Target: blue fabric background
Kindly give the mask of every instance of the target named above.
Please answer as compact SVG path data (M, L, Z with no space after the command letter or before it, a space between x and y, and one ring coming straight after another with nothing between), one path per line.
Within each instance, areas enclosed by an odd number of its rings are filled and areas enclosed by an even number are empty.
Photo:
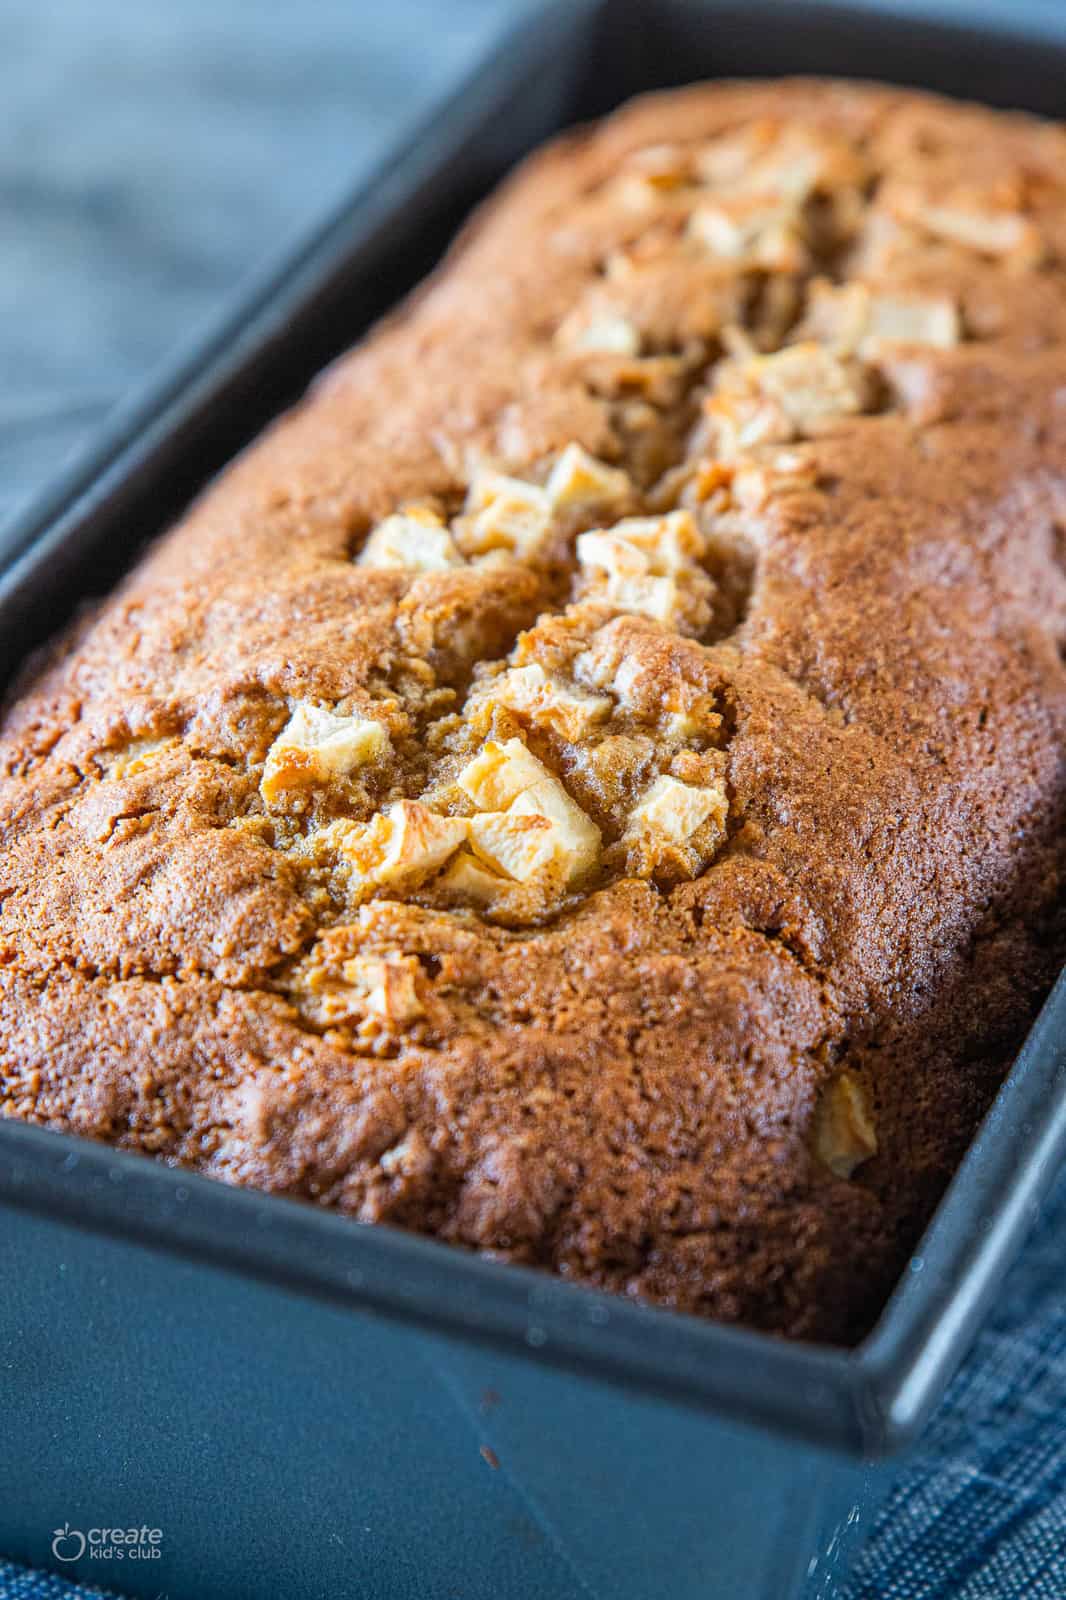
M247 276L319 218L451 84L529 0L398 0L386 7L355 0L243 7L234 0L93 0L0 0L0 553L3 521L97 426L115 401L220 308ZM1066 1185L1063 1180L983 1334L879 1518L852 1579L838 1600L1066 1600ZM37 1600L98 1594L0 1561L0 1600ZM974 18L973 0L943 0L942 9ZM1061 0L1034 0L1031 9L1064 16Z

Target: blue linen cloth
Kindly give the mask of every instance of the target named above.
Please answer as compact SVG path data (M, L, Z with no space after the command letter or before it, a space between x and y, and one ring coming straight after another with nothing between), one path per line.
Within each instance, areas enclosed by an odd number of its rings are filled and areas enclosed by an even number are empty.
M64 0L5 0L0 9L0 229L0 542L4 515L44 482L71 448L87 439L114 401L213 311L252 269L317 220L449 86L528 0L396 0L389 9L354 0L244 8L232 1L98 0L89 8ZM1066 1180L1062 1181L990 1320L888 1501L839 1600L1066 1600L1066 1451L1061 1418L1066 1377ZM104 1592L0 1562L0 1600L87 1600ZM944 7L974 17L973 0L944 0ZM1058 0L1036 0L1031 9L1047 12Z

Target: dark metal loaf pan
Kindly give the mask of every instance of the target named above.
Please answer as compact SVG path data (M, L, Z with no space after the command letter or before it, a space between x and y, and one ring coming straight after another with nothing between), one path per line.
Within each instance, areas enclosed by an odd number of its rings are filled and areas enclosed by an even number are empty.
M207 1597L570 1597L778 1600L828 1597L893 1468L870 1464L912 1441L962 1355L1066 1148L1065 988L1060 983L877 1328L857 1352L803 1347L638 1306L385 1228L375 1229L10 1121L0 1126L0 1548L10 1556L146 1596ZM994 36L874 12L786 3L615 5L569 0L514 38L385 172L232 320L120 419L96 451L11 531L0 586L0 676L50 633L83 595L101 592L204 479L427 269L472 202L533 143L646 87L706 76L812 70L885 77L1055 113L1066 96L1066 40L1051 8ZM66 1523L75 1533L134 1524L161 1529L156 1558L69 1556L79 1541L52 1537Z

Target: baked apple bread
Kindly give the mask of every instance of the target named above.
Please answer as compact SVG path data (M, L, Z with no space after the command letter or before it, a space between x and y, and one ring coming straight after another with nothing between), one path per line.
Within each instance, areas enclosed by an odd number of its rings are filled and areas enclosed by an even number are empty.
M871 1324L1060 964L1066 709L1066 133L1054 126L889 89L793 81L704 87L641 101L537 154L480 214L435 278L235 463L108 599L30 670L6 712L0 756L0 1097L5 1113L671 1306L809 1339L854 1340Z

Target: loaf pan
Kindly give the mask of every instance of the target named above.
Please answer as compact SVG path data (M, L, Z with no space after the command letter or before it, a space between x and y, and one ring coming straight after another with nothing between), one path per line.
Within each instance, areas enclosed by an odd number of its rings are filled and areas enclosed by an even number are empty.
M856 1351L798 1345L636 1304L383 1227L368 1228L306 1205L236 1189L104 1147L10 1121L0 1123L0 1545L8 1556L140 1596L223 1597L467 1597L783 1600L827 1600L886 1486L963 1355L1066 1150L1065 987L1060 980L875 1330ZM211 474L429 268L472 204L524 152L563 126L602 113L638 90L704 77L807 71L887 78L1051 113L1063 111L1066 39L1051 7L982 35L917 15L789 3L617 5L569 0L521 28L390 165L207 341L121 416L91 454L7 532L0 578L0 679L88 595L101 594ZM99 1537L118 1528L151 1531L139 1544Z

